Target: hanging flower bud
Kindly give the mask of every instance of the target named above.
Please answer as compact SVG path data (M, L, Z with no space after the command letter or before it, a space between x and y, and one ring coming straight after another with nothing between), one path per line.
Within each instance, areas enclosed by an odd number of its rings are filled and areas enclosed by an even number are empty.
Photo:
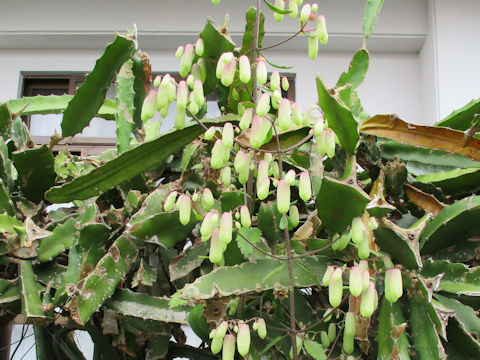
M303 4L303 0L296 0L297 6L301 6Z
M306 202L307 201L311 198L312 194L310 177L308 172L305 171L300 173L299 188L299 195L302 200Z
M397 301L401 297L403 293L403 288L401 271L397 268L393 268L386 271L385 276L385 297L389 302L393 303Z
M263 124L263 118L259 117L255 114L253 117L249 141L251 146L256 149L260 148L263 144L265 139L264 135Z
M184 52L184 46L179 46L176 51L175 53L175 57L178 59L179 59L183 56ZM159 85L153 85L156 87Z
M247 108L243 114L239 123L239 127L243 130L245 130L249 128L251 124L253 116L253 111L251 108Z
M331 343L327 333L326 331L321 331L320 333L320 337L321 343L325 349L329 347Z
M299 222L299 213L298 208L294 205L292 205L289 210L289 218L294 228L298 226Z
M348 231L338 238L338 240L337 240L332 243L332 249L335 251L341 251L345 249L348 245L350 241L351 237L350 231Z
M357 265L352 267L350 271L349 282L349 289L351 294L356 297L360 296L363 290L362 279L362 274L359 267Z
M261 180L269 175L269 165L267 161L265 160L261 160L258 165L257 176L257 182Z
M285 214L289 211L290 205L290 187L284 180L280 180L278 183L277 192L277 206L278 210L281 214Z
M330 323L328 329L328 337L331 343L335 341L336 337L336 324L334 323Z
M370 256L369 241L368 237L364 237L362 241L358 244L358 255L360 259L366 259Z
M221 262L223 258L224 247L224 243L220 240L219 235L219 230L214 230L211 237L210 244L209 258L210 262L215 264Z
M276 109L278 109L280 102L282 99L281 91L278 89L276 90L274 90L272 94L272 106Z
M282 89L285 91L288 91L289 87L289 82L287 78L288 77L283 76L281 82Z
M240 219L242 226L247 228L251 226L251 219L249 211L247 206L246 205L242 205L240 209Z
M222 0L212 0L212 4L216 5L220 3Z
M224 60L226 57L227 59L230 57L229 53L222 53L217 63L216 71L216 75L217 79L221 79L226 62ZM233 57L233 54L232 55Z
M244 323L240 323L238 326L239 328L237 336L237 341L238 353L242 356L246 356L249 351L251 338L250 337L250 330L248 324Z
M356 324L355 313L353 312L347 312L345 316L345 329L344 327L345 334L351 337L354 337L356 333Z
M329 302L332 307L338 307L340 304L342 299L343 289L342 275L343 271L341 267L335 269L329 281Z
M237 59L233 59L232 61L225 65L225 66L222 73L221 82L224 86L229 87L233 82L235 74L237 61L235 60Z
M226 244L230 243L232 239L232 214L229 212L224 212L221 217L219 235L220 241Z
M185 124L186 110L177 107L175 112L174 121L174 125L175 129L180 130L184 129L185 128Z
M186 81L183 80L179 82L177 89L177 96L176 94L177 102L177 108L184 109L186 108L186 106L188 98L188 87Z
M196 55L200 57L203 56L204 52L204 43L202 38L199 38L196 42L195 47L195 51Z
M289 129L291 125L292 120L291 119L292 117L290 101L287 99L282 99L280 102L278 113L278 119L279 127L283 130L285 131Z
M229 334L227 335L226 335L223 342L222 355L222 360L234 360L235 354L235 342L236 340L234 335L233 334Z
M257 198L260 200L264 200L268 195L268 193L270 185L270 181L268 177L265 178L264 178L259 182L257 182Z
M324 129L324 121L322 117L318 117L316 121L315 120L314 129L314 135L317 137L321 135Z
M251 77L251 73L250 62L248 56L244 55L241 55L239 59L239 78L241 82L246 84L250 81Z
M271 168L271 172L273 176L275 179L276 180L280 178L280 175L279 166L277 162L273 162Z
M225 152L229 151L225 146L222 141L222 140L218 139L215 143L211 153L211 165L213 169L218 169L222 168L225 162Z
M262 57L261 57L257 59L257 67L256 72L257 84L259 85L263 85L266 83L267 79L267 70L264 58Z
M203 80L203 75L199 65L196 63L192 65L191 75L193 76L194 81L197 80L201 81L203 84L204 78Z
M248 179L249 168L250 164L250 157L241 150L236 154L234 161L234 169L236 170L239 175L239 181L240 183L244 184ZM246 181L242 183L242 180ZM246 180L245 177L245 173L246 175ZM241 174L243 174L243 178L242 176Z
M190 221L191 209L192 205L190 197L186 195L182 194L179 199L179 204L178 206L180 223L183 225L187 225Z
M300 105L297 103L292 103L292 118L293 122L297 125L301 125L303 122L303 114Z
M318 37L309 37L308 40L308 54L311 59L314 60L317 58L318 50Z
M323 45L327 44L328 40L328 33L327 31L325 18L323 15L319 15L317 18L316 30L317 36L321 44Z
M370 283L370 274L368 270L363 270L362 273L362 293L366 291ZM360 265L359 266L360 268Z
M284 0L275 0L275 7L276 7L281 10L284 10ZM282 14L275 12L274 13L274 17L275 21L280 22L283 20L283 14Z
M222 350L223 342L223 338L216 337L214 336L212 340L210 348L212 353L212 354L216 354L220 352Z
M297 1L295 0L289 0L289 5L288 9L290 12L290 16L293 20L294 19L298 16L298 8Z
M202 57L197 60L197 64L200 71L200 80L204 83L206 79L207 72L205 60L203 57Z
M184 53L181 58L180 63L179 74L180 72L181 77L185 78L189 73L191 69L195 54L195 50L193 45L191 44L186 44Z
M257 330L258 336L262 339L264 339L266 336L267 335L266 326L265 322L263 318L259 318L257 322Z
M260 98L257 104L256 108L256 112L257 116L262 117L264 117L270 110L270 95L267 93L263 93Z
M192 74L189 74L187 77L186 82L189 88L192 89L193 89L194 85L194 80L195 80Z
M296 175L295 170L292 169L288 171L284 178L285 181L288 185L293 186L295 182L295 179Z
M157 92L156 90L150 90L148 94L145 98L142 106L141 117L142 121L144 122L150 119L154 116L156 106Z
M212 193L210 189L208 188L204 188L202 192L201 203L202 209L206 212L210 210L213 207L214 203L214 198Z
M173 191L175 192L171 192L167 197L164 204L164 211L166 212L170 212L175 204L175 201L177 196L177 192Z
M362 295L360 307L360 313L364 318L368 318L372 316L372 315L375 310L375 295L376 291L375 287L375 283L370 281L367 290L362 293Z
M220 173L221 181L225 187L228 187L230 185L231 181L231 169L228 165L227 167L222 168Z
M213 126L212 126L205 132L204 136L205 140L210 141L208 140L212 140L215 134L216 130L217 129Z
M344 331L343 340L343 350L346 354L350 354L353 352L354 348L354 338L350 336L348 336Z
M200 228L200 233L202 237L202 241L204 242L209 240L212 235L214 230L218 223L218 213L215 211L209 211L205 216L203 220L202 224Z
M326 133L325 141L326 153L329 158L333 158L335 154L335 135L333 131L328 130Z
M270 77L270 87L271 91L277 90L280 89L280 77L278 71L273 71Z
M224 145L227 149L231 149L233 145L234 139L234 133L233 126L230 122L226 122L223 128L222 135L222 140Z
M159 75L157 75L154 80L153 83L153 85L154 87L158 87L160 85L161 81L161 76Z
M194 92L190 93L189 98L188 110L193 114L195 115L196 114L199 112L200 108L196 102L195 103L194 96Z
M363 234L365 230L365 228L361 217L355 217L352 222L352 239L353 243L358 244L363 240Z
M330 266L332 265L328 266L326 270L322 279L322 285L326 287L329 286L330 279L335 269L334 266Z
M311 5L309 4L305 4L302 8L300 14L299 21L302 26L308 21L311 13Z

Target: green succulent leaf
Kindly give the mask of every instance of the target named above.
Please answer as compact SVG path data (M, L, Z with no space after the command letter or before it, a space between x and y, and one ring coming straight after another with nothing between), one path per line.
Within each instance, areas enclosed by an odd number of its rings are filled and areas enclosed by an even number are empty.
M134 121L134 102L135 98L134 87L133 60L127 60L121 67L116 77L116 124L117 144L118 154L129 149Z
M364 11L363 29L365 40L370 36L373 29L378 19L384 0L367 0Z
M367 50L362 48L355 53L350 63L347 71L342 73L336 85L338 87L349 85L353 88L357 88L363 81L365 77L369 67L369 62L370 58L369 54Z
M253 60L253 51L255 36L255 27L257 11L255 7L251 6L246 12L246 20L245 29L242 41L242 47L239 53L249 56L250 62L254 61ZM265 33L264 27L265 17L263 13L264 12L260 12L259 22L258 43L258 47L261 48L261 44Z
M470 128L475 118L480 112L480 99L474 99L461 108L454 111L449 115L445 118L439 122L434 125L436 126L442 126L449 127L453 129L464 131Z
M383 297L379 319L378 318L379 324L377 336L378 346L378 359L383 360L395 357L402 360L410 359L408 350L409 348L409 344L406 332L406 325L405 318L402 311L402 307L398 301L392 304Z

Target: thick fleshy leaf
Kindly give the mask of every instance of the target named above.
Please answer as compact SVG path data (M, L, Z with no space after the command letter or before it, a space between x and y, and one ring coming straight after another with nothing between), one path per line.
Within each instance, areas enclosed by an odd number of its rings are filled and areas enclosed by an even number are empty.
M42 302L40 296L40 288L36 281L31 261L25 260L20 265L20 275L22 307L23 313L25 317L24 321L27 323L41 323L46 321L47 317L42 309Z
M289 14L290 12L291 11L281 9L277 7L272 4L267 0L264 1L264 2L274 13L281 14Z
M106 304L107 308L111 309L123 315L136 317L145 320L152 320L171 323L188 324L188 317L192 306L188 305L182 305L172 308L169 307L169 303L170 299L165 297L157 297L147 294L137 293L124 289L118 289L113 296Z
M445 206L432 195L426 193L418 189L411 185L408 184L404 186L404 190L405 194L410 201L419 208L427 213L431 214L434 216L438 215Z
M342 73L336 85L338 87L349 85L353 88L358 87L363 81L365 77L369 67L369 61L370 59L368 51L365 49L359 49L354 55L350 63L347 71Z
M423 253L430 254L454 244L458 244L467 240L472 237L477 236L480 230L480 223L478 219L480 215L480 196L472 196L458 201L451 205L445 207L425 228L421 236L420 247Z
M462 263L451 263L447 261L439 261L425 260L423 264L421 275L426 278L433 278L438 275L441 275L440 280L435 290L448 292L459 295L480 296L480 268L478 267L470 268Z
M419 235L422 228L405 229L398 226L387 219L385 219L374 232L375 236L375 243L379 246L382 251L387 252L396 263L400 263L408 269L416 269L422 266L422 262L419 251L418 240Z
M376 23L383 4L383 0L367 0L364 11L363 26L363 30L365 39L368 39Z
M40 147L12 153L14 166L17 170L20 184L22 191L29 200L37 203L42 199L45 192L47 190L54 185L56 176L54 169L54 159L52 151L45 145Z
M439 122L434 125L437 126L442 126L447 127L458 130L464 131L471 127L473 121L477 115L480 111L480 99L475 99L470 102L461 108L454 111L449 115L445 118Z
M392 359L393 358L401 360L411 359L408 352L409 344L406 332L406 322L399 302L391 303L384 298L383 299L380 314L378 320L379 323L377 336L378 346L378 355L377 359L384 360Z
M257 217L258 227L262 232L263 237L271 244L275 243L279 240L280 236L280 230L279 226L281 217L281 215L278 211L275 202L261 202Z
M190 247L180 254L173 259L169 265L170 282L184 277L190 273L193 270L201 265L208 254L209 244L208 242L201 242L200 244Z
M416 177L416 181L424 183L431 183L440 188L445 195L458 195L477 192L480 188L480 169L476 168L468 168L466 169L457 169L446 172L442 172L420 175Z
M410 302L410 313L409 324L411 328L417 358L421 360L433 360L435 359L442 360L446 359L443 347L434 325L429 315L425 301L426 300L421 299L415 294L413 298Z
M242 228L238 231L240 235L236 235L236 240L239 248L242 254L247 259L252 252L254 248L248 242L243 239L246 238L254 244L257 244L260 240L262 233L259 228Z
M150 89L151 83L151 74L152 70L150 61L147 54L144 52L137 50L136 54L132 57L133 65L132 69L134 77L133 89L135 94L134 101L134 106L133 125L134 129L141 129L142 125L141 114L143 103L147 93Z
M311 356L316 360L325 360L326 358L326 350L322 345L317 342L311 340L305 339L303 344L307 353Z
M133 85L134 85L133 62L132 60L127 60L120 69L116 77L116 120L117 148L119 153L126 151L129 148L132 135L134 110L134 105L135 95Z
M365 134L388 138L404 144L431 149L436 149L461 154L477 161L480 161L480 140L474 137L466 140L464 132L442 127L437 127L414 125L403 121L394 115L377 115L365 121L360 127L360 131Z
M59 225L53 230L53 234L49 236L42 239L40 245L38 252L38 258L40 262L50 261L51 259L59 254L72 245L76 234L76 223L75 219L71 218L64 223Z
M318 95L318 102L320 107L324 113L324 117L328 120L328 125L336 134L343 148L348 155L352 155L354 153L359 137L357 126L357 123L352 114L351 110L346 107L343 103L336 95L332 95L330 91L323 82L321 78L317 76L316 80Z
M89 124L91 119L96 115L104 101L106 93L114 77L121 67L133 54L135 50L135 43L130 39L117 35L115 41L107 46L103 55L98 59L94 68L89 74L86 79L79 88L65 110L61 125L63 137L73 136L79 133Z
M289 285L288 270L286 266L265 280L265 275L278 268L278 259L264 259L238 265L219 268L204 276L200 277L193 283L185 286L181 294L181 298L198 300L205 299L210 299L218 295L222 296L237 295L255 291L261 291L271 289L288 289ZM318 257L306 257L298 260L301 264L315 274L323 274L326 268L326 263L324 258ZM315 281L297 265L293 264L295 287L307 287L315 285ZM231 279L235 279L234 283Z
M350 183L332 178L324 177L318 194L316 200L316 205L318 216L322 221L323 225L332 233L339 233L346 229L352 222L353 218L357 217L363 214L366 206L370 200L369 196L359 187Z
M254 39L256 16L257 12L255 7L251 6L246 13L246 22L245 29L242 42L242 47L239 54L245 54L250 57L250 62L254 61L253 60L253 51L251 51L254 46ZM258 47L261 48L261 44L265 33L264 27L265 17L262 11L260 13L258 39Z

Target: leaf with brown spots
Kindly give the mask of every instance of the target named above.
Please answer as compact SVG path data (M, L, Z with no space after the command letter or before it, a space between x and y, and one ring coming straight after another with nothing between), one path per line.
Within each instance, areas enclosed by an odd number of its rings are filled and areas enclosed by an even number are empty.
M444 207L444 205L433 196L422 191L411 185L408 184L404 186L404 190L406 195L410 201L422 210L433 215L433 216L437 216Z

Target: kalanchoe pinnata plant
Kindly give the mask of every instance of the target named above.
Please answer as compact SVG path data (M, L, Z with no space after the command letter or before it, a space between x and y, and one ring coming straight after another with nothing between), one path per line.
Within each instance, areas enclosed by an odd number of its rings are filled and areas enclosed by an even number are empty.
M278 21L293 21L307 39L304 57L316 58L328 38L322 6L297 0L255 2L246 10L245 31L241 44L233 43L226 24L219 28L209 19L194 44L181 44L176 52L181 80L168 73L152 81L149 56L137 49L136 34L116 37L73 97L56 96L15 99L0 105L0 268L0 303L2 319L16 318L35 325L38 358L79 358L79 351L71 340L74 329L88 330L94 343L96 356L116 359L211 358L218 354L228 360L241 356L250 359L409 359L480 358L478 308L480 270L478 263L480 201L478 183L480 141L476 138L478 99L432 127L410 125L393 115L369 116L363 109L356 90L366 76L369 64L368 41L383 1L366 0L363 39L350 64L333 88L328 88L319 75L314 79L319 97L312 106L300 107L302 100L285 97L290 85L282 68L276 69L262 45L266 15ZM81 133L94 116L116 121L118 148L93 158L73 156L66 149L54 154L53 148L61 139ZM62 113L61 134L53 135L50 145L34 145L20 115ZM202 339L201 349L184 343L183 325L187 325ZM215 91L221 116L213 119L207 111L206 99ZM160 118L173 117L175 130L160 134ZM116 101L105 100L105 91L115 78ZM72 206L51 211L48 205L68 203Z

